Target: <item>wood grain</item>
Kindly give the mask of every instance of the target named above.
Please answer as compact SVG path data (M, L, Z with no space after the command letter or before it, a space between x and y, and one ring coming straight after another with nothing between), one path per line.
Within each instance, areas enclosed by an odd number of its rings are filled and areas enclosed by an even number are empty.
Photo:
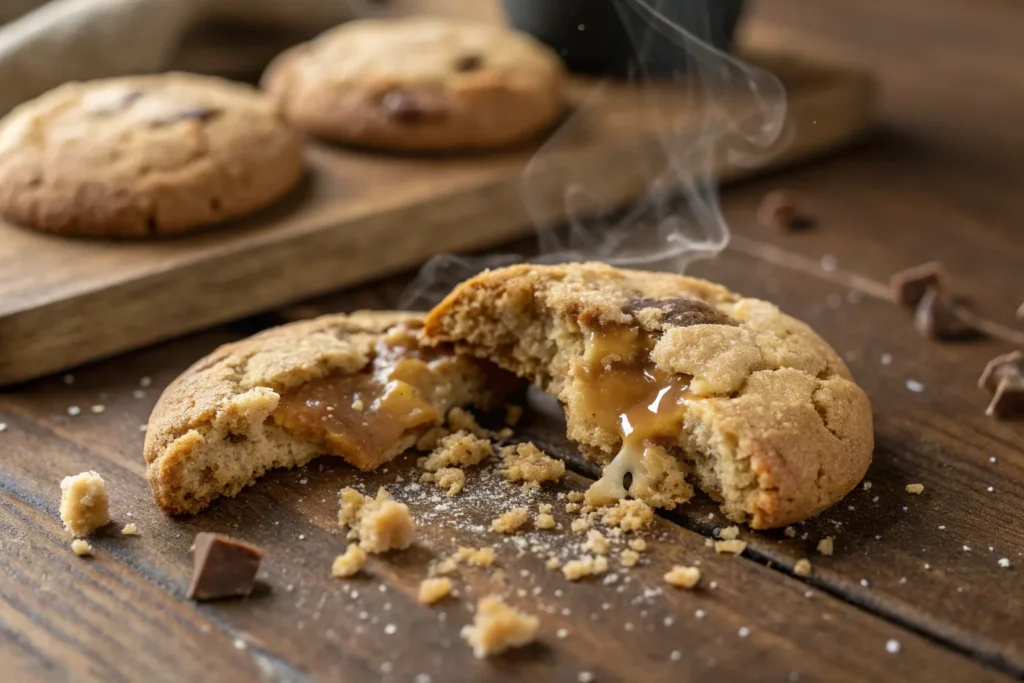
M370 476L325 457L300 470L274 473L235 499L218 501L203 516L168 519L152 504L142 476L138 422L144 420L156 392L133 398L139 372L152 372L155 387L161 386L202 351L232 335L210 333L79 372L72 386L49 379L0 399L0 411L7 423L0 523L22 542L17 551L0 553L5 572L63 577L62 586L46 583L67 602L50 609L28 599L39 592L37 585L4 585L0 623L19 631L36 614L28 643L9 646L19 659L32 652L57 672L87 667L83 680L135 680L182 655L204 679L247 680L255 666L287 680L412 680L423 673L435 680L574 680L585 670L601 681L635 680L639 672L650 681L735 680L861 681L878 679L976 681L1007 679L884 621L747 559L716 555L700 535L661 519L644 536L650 545L642 565L625 571L612 559L614 580L569 583L529 549L530 545L572 558L579 551L557 492L585 488L590 482L573 474L558 488L523 495L487 469L471 471L466 490L451 502L435 489L415 486L413 457L407 457ZM336 526L337 490L348 484L370 492L383 485L409 504L420 525L415 547L371 562L365 575L346 582L329 579L330 562L346 543ZM197 531L219 530L261 545L267 553L261 576L270 590L247 600L194 605L183 599L192 563L187 549ZM93 466L106 477L113 501L114 530L95 539L96 559L82 560L70 554L56 518L57 472L69 472ZM539 643L512 655L478 663L458 635L476 598L494 591L543 619ZM453 578L460 594L429 609L415 602L415 592L430 563L462 546L494 545L497 563L492 569L461 568ZM521 553L515 539L485 531L491 519L515 505L535 506L552 502L560 532L526 532L527 552ZM669 589L660 578L673 564L698 564L703 572L702 586L693 592ZM61 413L68 402L85 406L103 394L106 411L69 418ZM214 626L201 658L185 649L206 623ZM61 647L45 639L68 632L93 634L83 642ZM115 530L129 518L138 524L141 536L121 537ZM127 609L131 630L104 620ZM121 643L142 633L149 648L124 648ZM900 642L898 657L886 651L890 639ZM92 613L75 602L81 594Z
M435 253L480 248L532 230L532 220L549 223L565 217L564 188L586 169L615 168L618 172L595 175L592 190L609 207L619 206L645 194L653 177L637 160L662 159L665 125L686 129L702 124L689 93L673 88L659 94L664 110L651 114L649 90L641 96L625 85L600 89L580 83L575 98L590 98L530 167L531 186L538 189L529 214L521 199L520 179L537 146L531 145L491 155L451 158L415 158L374 155L315 144L308 146L309 175L304 185L274 209L206 234L148 243L87 242L37 234L0 223L0 384L22 381L326 291L411 267ZM790 88L787 144L756 159L717 158L713 174L722 179L744 178L765 168L819 154L862 133L870 121L872 83L862 72L831 68L767 54L753 59L775 69ZM749 101L732 104L737 121L753 113Z

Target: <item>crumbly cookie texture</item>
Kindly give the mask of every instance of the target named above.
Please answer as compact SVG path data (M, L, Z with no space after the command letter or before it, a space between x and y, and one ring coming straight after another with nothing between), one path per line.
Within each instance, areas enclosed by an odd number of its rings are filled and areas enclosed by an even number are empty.
M73 536L79 538L87 536L110 521L109 510L109 499L102 476L93 471L87 471L77 475L65 477L61 482L61 498L59 510L60 516L66 530Z
M465 626L460 634L472 647L476 657L481 659L508 649L527 645L535 639L540 620L535 616L524 613L504 603L500 596L488 595L479 600L472 625Z
M303 175L301 139L276 114L272 104L251 86L195 74L169 73L65 84L13 110L0 123L0 213L14 221L36 229L69 235L137 238L183 232L251 212L274 201L296 185Z
M359 572L365 564L368 556L364 550L357 544L354 543L347 546L345 553L338 555L332 563L331 572L331 576L335 578L347 578L352 576Z
M767 302L741 297L718 285L681 275L618 269L603 264L587 263L552 266L519 265L486 272L459 285L427 318L422 334L428 343L453 343L457 350L485 359L528 379L560 399L565 406L569 437L579 443L584 454L606 467L601 486L587 497L590 504L608 503L628 495L665 507L687 500L691 483L720 501L727 517L755 528L780 527L816 514L842 498L862 477L870 462L873 443L871 407L838 355L807 326ZM632 429L623 429L624 416Z
M438 151L494 148L524 139L548 127L560 117L565 107L565 70L557 54L533 39L500 26L431 18L414 18L384 21L366 20L349 22L283 53L270 64L263 78L263 86L290 124L327 139L360 146L400 151Z
M71 548L75 555L81 557L92 556L93 552L92 546L86 541L77 537L71 543Z
M339 525L349 527L349 537L359 541L359 548L367 552L377 554L396 549L405 549L411 545L415 536L415 524L408 507L404 504L394 501L383 487L379 489L375 498L364 496L354 489L346 487L340 492L340 505L338 517Z
M491 526L491 530L504 534L510 534L514 533L528 521L529 517L528 509L524 507L520 507L508 511L492 521Z
M363 469L372 469L412 447L425 432L439 425L453 406L501 407L510 375L477 360L441 350L419 348L414 332L421 320L412 313L360 312L349 315L332 315L275 328L239 342L223 346L189 368L165 389L149 420L145 444L147 475L157 503L169 514L196 513L220 495L233 496L271 468L301 466L319 454L334 454ZM308 412L309 399L336 417L335 430L325 433L318 431L326 414ZM368 439L354 438L369 419L379 426ZM369 391L380 394L374 402L358 398Z
M501 474L512 483L522 481L537 487L544 482L557 482L565 472L565 463L548 455L531 443L527 442L504 447L501 451L504 464Z
M689 589L694 587L700 582L701 574L699 568L676 565L664 575L664 580L671 585L675 587Z
M449 579L441 577L442 578L428 578L423 580L419 585L417 600L423 604L433 604L446 597L452 592L452 583Z

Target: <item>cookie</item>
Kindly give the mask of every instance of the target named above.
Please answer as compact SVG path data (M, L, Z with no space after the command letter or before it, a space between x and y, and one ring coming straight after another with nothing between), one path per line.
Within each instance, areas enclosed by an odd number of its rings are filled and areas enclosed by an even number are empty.
M427 430L442 423L451 407L500 407L507 396L523 388L522 382L485 362L455 355L443 348L420 348L415 332L422 320L412 313L364 312L347 315L332 315L282 326L218 349L192 366L166 388L150 416L144 449L148 478L156 501L168 514L196 513L218 496L233 496L271 468L300 466L320 454L336 454L360 469L371 470L412 447Z
M364 20L347 23L279 55L266 70L262 85L277 104L292 125L326 139L357 146L405 152L428 152L495 148L528 138L552 125L564 111L566 77L559 56L532 38L503 27L438 19L417 18L398 20Z
M718 285L681 275L616 269L599 263L551 266L518 265L484 273L461 284L427 317L423 331L426 343L444 343L524 377L560 399L565 408L569 437L578 443L586 456L604 465L603 477L586 494L589 504L608 504L628 495L668 508L688 500L694 484L720 502L727 517L759 529L783 526L810 517L841 499L865 475L874 446L870 403L836 353L808 327L767 302L741 297Z
M14 109L0 123L0 215L24 226L58 234L101 237L144 237L184 232L252 212L282 196L299 182L303 173L301 138L280 119L270 102L255 88L210 77L179 73L68 83Z

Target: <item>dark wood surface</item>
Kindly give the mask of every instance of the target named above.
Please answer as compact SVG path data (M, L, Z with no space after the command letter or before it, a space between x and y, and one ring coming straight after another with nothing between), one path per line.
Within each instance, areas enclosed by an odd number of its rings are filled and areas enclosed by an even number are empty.
M484 472L471 477L457 515L435 494L408 489L408 471L400 462L369 478L324 458L301 470L275 473L253 488L193 519L168 519L156 510L143 483L142 425L161 387L212 347L298 314L393 305L408 277L403 276L76 370L73 385L55 376L0 392L0 575L0 667L12 680L71 681L199 680L398 681L516 680L573 681L586 670L598 681L1011 680L1024 674L1024 421L995 422L982 414L988 397L974 385L986 359L1015 346L998 338L940 344L918 336L907 314L887 299L884 283L892 271L938 257L982 315L1020 334L1014 311L1024 298L1024 228L1020 226L1019 173L1024 154L1018 119L1024 84L1017 71L1024 6L1004 1L816 3L780 0L755 6L753 29L764 39L871 66L883 80L883 130L853 152L724 191L722 208L737 237L722 256L692 269L749 295L767 298L811 324L842 353L874 404L877 450L864 487L787 537L780 532L742 534L750 545L743 557L716 556L703 542L724 520L704 498L659 520L650 535L649 564L621 573L617 582L569 584L509 541L472 529L517 502ZM370 563L367 577L344 583L328 579L330 561L345 542L334 526L337 488L350 483L367 489L399 478L393 487L423 522L415 549ZM187 549L197 531L233 533L266 548L265 593L244 601L194 605L183 598L192 565ZM543 618L540 644L486 663L475 662L458 635L474 598L493 589ZM95 541L97 558L83 561L70 553L56 516L59 477L90 468L104 473L114 501L115 531ZM461 545L495 544L506 585L497 584L491 570L459 570L459 596L428 609L415 603L415 588L430 561ZM755 209L766 189L794 188L819 220L815 230L777 235L755 225ZM576 464L564 487L582 489L587 473L561 435L557 415L534 410L522 431ZM659 578L668 565L699 560L706 577L696 592L670 591ZM810 557L815 571L807 580L791 576L793 563ZM822 536L835 536L835 555L824 558L813 549ZM139 524L140 537L121 537L115 529L129 520ZM144 375L154 382L138 399L132 395ZM908 482L926 485L919 497L904 492ZM897 654L885 651L890 638L901 643ZM82 406L82 416L68 417L68 405ZM920 394L907 389L908 379L924 385ZM556 497L547 490L530 504Z

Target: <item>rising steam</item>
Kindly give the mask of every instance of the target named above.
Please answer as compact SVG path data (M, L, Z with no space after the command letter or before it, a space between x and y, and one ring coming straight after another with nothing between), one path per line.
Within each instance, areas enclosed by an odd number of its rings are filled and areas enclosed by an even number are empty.
M649 144L624 144L613 168L564 163L563 158L585 134L591 118L613 109L617 88L609 81L597 86L539 150L523 172L522 200L537 230L537 253L531 258L510 254L479 257L437 256L427 262L401 298L402 308L432 306L460 281L485 269L526 261L545 263L596 260L627 267L681 272L696 259L712 257L726 247L730 234L720 210L714 170L724 164L747 165L764 156L782 133L786 112L784 87L775 76L738 60L667 18L659 8L672 0L613 0L628 30L637 23L625 20L629 14L671 41L676 48L671 76L651 76L651 47L636 30L630 30L639 68L629 78L645 100L646 129L661 131ZM710 26L699 32L709 36Z

